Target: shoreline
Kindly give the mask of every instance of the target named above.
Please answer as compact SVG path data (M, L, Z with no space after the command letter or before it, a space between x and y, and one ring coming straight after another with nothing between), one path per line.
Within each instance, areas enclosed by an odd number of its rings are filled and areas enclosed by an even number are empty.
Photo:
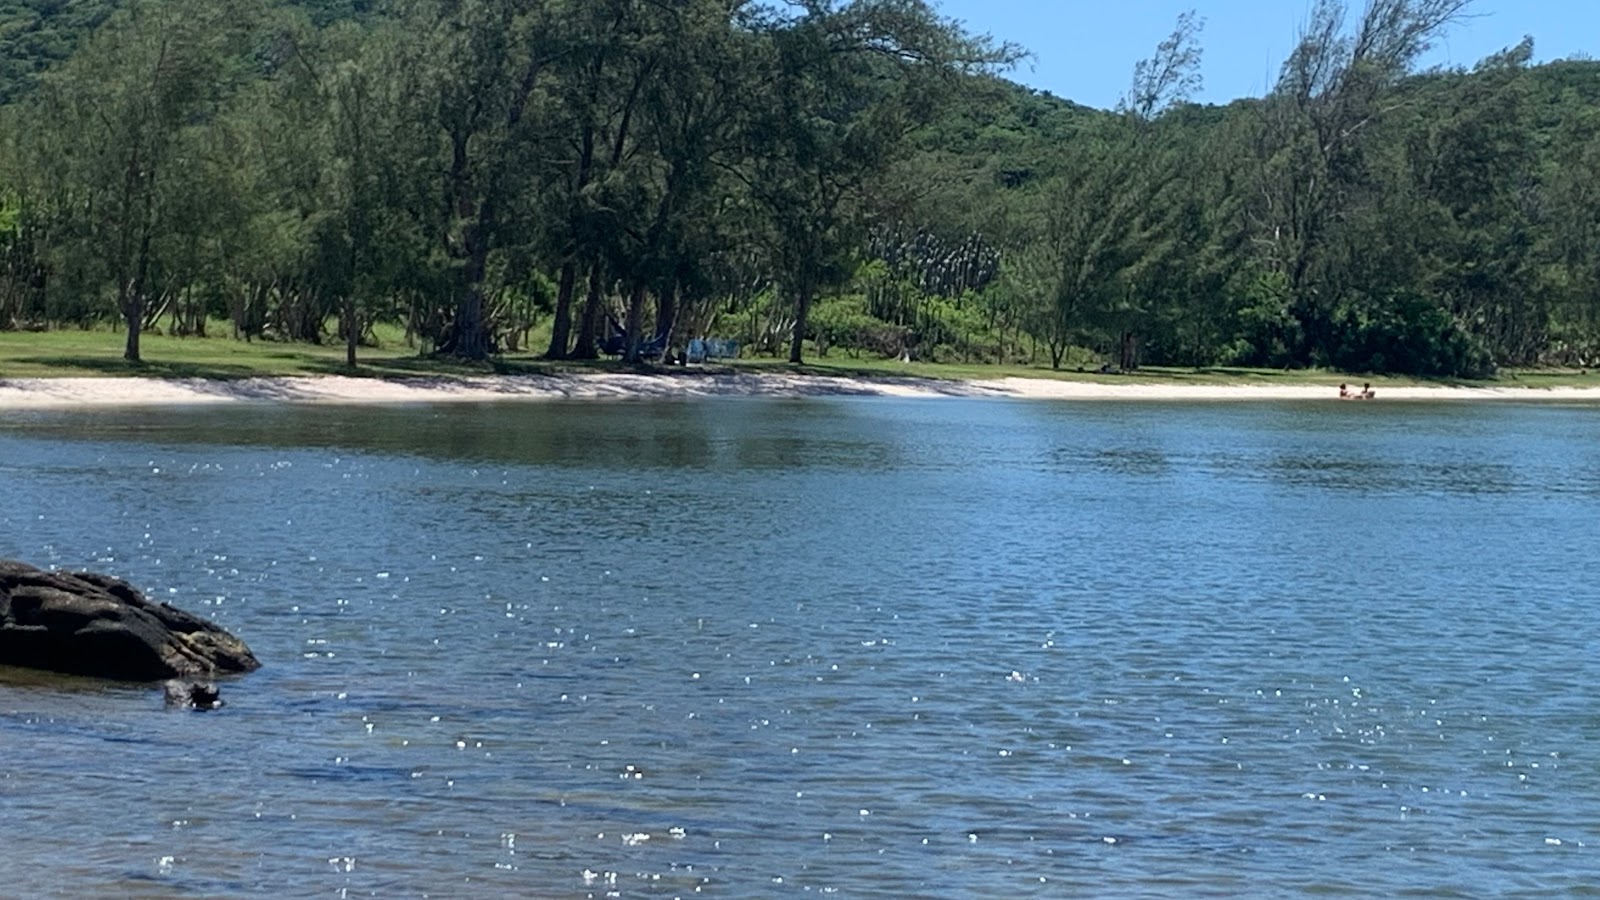
M968 381L951 381L915 376L854 377L776 373L730 373L652 374L596 373L555 375L441 376L390 379L331 375L246 378L234 380L93 377L0 379L0 410L8 411L253 403L339 405L394 405L595 399L676 399L710 397L952 397L1065 401L1222 402L1245 401L1341 401L1333 387L1311 384L1284 385L1111 383L1011 377ZM1600 403L1600 388L1528 387L1380 386L1375 400L1351 402L1488 401Z

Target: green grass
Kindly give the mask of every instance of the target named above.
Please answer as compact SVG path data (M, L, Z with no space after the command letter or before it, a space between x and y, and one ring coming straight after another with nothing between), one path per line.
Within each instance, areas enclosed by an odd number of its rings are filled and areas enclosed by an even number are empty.
M125 334L108 330L61 330L45 332L0 332L0 377L42 377L103 376L232 378L319 373L343 367L343 347L235 341L230 338L178 338L148 333L141 338L142 363L129 363L122 359ZM401 348L372 351L373 363L380 364L413 354Z
M398 328L378 328L379 345L358 347L358 367L347 368L343 343L313 344L234 340L226 323L213 323L210 337L174 337L152 332L141 336L141 363L129 363L122 358L126 334L108 329L0 332L0 378L135 377L228 379L339 374L367 377L414 377L448 375L538 374L595 369L605 371L634 371L638 368L611 362L549 364L533 353L507 354L479 364L420 355L416 347L407 346Z
M406 345L398 328L379 329L380 346L359 348L357 370L345 367L343 344L312 345L231 339L226 323L217 323L208 338L146 334L141 343L143 362L135 364L122 360L124 334L109 329L36 332L0 332L0 378L77 377L87 376L234 379L250 377L341 374L368 377L405 377L502 374L526 375L577 372L649 372L662 370L649 365L630 366L611 360L551 363L540 359L536 353L507 354L479 364L427 357ZM840 377L978 380L1011 377L1040 378L1118 384L1191 384L1326 385L1371 381L1374 387L1466 383L1346 374L1322 370L1297 371L1245 368L1183 368L1149 367L1127 374L1051 370L1048 366L913 363L843 357L814 357L798 368L775 358L727 361L711 367L715 371L778 372ZM1470 383L1539 388L1564 387L1600 387L1600 372L1552 369L1508 371L1493 381ZM542 347L545 342L536 334L531 346Z

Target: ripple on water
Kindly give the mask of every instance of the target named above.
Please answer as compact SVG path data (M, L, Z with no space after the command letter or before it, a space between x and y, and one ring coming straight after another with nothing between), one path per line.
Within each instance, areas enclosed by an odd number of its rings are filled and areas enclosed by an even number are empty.
M818 893L953 896L1576 892L1587 883L1600 791L1593 777L1590 546L1580 539L1599 512L1591 411L1419 407L1409 412L1288 407L1141 407L832 401L353 411L279 409L47 418L0 426L0 533L24 536L14 552L49 564L104 567L242 633L269 667L231 687L221 716L167 713L156 691L0 678L0 823L12 837L0 873L19 894L265 896L310 894L540 896ZM92 536L66 509L111 509Z

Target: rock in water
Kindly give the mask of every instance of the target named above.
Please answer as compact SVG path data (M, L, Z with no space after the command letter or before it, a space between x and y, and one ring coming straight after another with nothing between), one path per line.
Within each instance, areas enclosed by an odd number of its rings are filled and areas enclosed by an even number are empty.
M164 685L165 698L167 706L205 711L220 708L225 704L215 683L173 679L168 681Z
M151 602L128 583L104 574L48 572L19 562L0 560L0 664L125 681L159 681L172 678L201 679L256 670L261 665L244 643L215 624L162 603Z

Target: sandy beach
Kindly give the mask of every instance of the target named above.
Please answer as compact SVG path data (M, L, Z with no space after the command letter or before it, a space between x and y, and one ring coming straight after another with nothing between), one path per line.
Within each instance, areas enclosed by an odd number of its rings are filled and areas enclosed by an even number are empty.
M1104 383L1021 378L969 381L952 381L907 377L840 377L737 373L691 374L582 374L543 376L451 377L388 379L331 376L242 379L229 381L198 379L72 378L0 380L0 410L61 409L243 403L281 403L377 405L530 400L722 397L808 397L831 396L961 397L1094 401L1339 401L1334 388L1317 385L1258 386L1254 385ZM1443 401L1600 402L1600 388L1531 388L1495 387L1382 387L1375 401Z

